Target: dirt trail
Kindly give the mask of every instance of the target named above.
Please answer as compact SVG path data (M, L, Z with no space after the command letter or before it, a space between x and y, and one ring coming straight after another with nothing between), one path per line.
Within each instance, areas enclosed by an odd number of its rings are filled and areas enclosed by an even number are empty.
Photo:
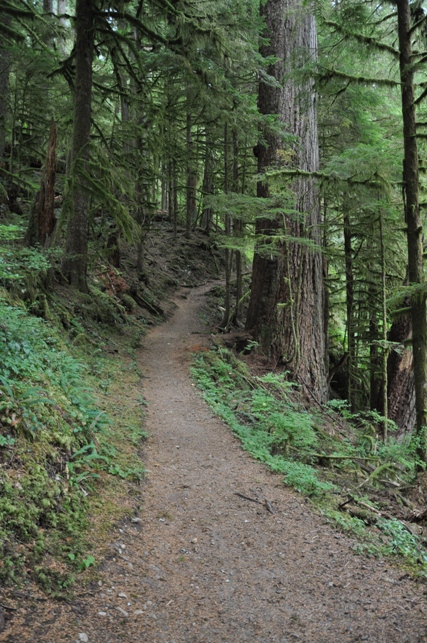
M114 537L111 559L104 564L102 592L67 607L58 607L56 624L55 615L28 639L4 639L11 643L27 640L45 643L75 642L83 632L88 643L221 643L282 643L296 641L319 643L367 641L374 643L427 642L427 607L422 585L417 585L387 563L355 555L351 550L352 541L331 529L321 518L313 514L304 500L283 486L280 476L274 475L246 455L228 429L213 415L200 397L188 375L189 348L202 344L200 313L207 285L177 295L178 310L171 320L151 332L139 357L144 378L144 394L149 404L146 466L151 472L142 493L142 504L137 522L128 521ZM275 511L237 496L236 492L269 500Z

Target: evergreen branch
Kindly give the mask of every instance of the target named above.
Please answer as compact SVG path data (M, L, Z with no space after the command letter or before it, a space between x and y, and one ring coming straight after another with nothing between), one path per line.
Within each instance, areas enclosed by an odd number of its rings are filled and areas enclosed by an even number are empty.
M269 177L282 176L286 176L290 178L302 177L311 178L316 178L328 181L337 181L354 185L366 185L377 188L380 187L389 187L390 183L378 173L374 173L373 177L362 179L358 179L353 176L347 177L341 177L335 174L330 174L317 171L312 172L299 169L294 169L290 170L284 169L277 169L265 172L264 176Z
M34 30L29 27L29 25L19 18L16 18L16 20L35 40L42 48L43 49L49 53L52 54L52 49L44 42L43 41Z
M379 85L393 87L400 86L401 82L390 79L382 78L376 78L352 75L345 72L334 69L326 68L321 68L325 72L317 74L321 82L327 82L333 78L339 78L347 80L351 83L362 84Z
M112 94L116 96L118 96L122 98L127 98L129 97L129 93L124 90L118 89L114 87L109 87L100 83L93 81L93 86L95 87L106 94Z
M397 12L393 12L378 20L376 21L372 24L379 25L387 21L392 18L396 18L397 16Z
M13 41L22 41L26 38L25 37L21 32L17 31L3 22L1 22L0 25L0 33L4 38L8 38L8 37Z
M427 17L425 14L424 16L415 23L414 24L409 30L408 33L408 35L412 35L418 28L421 25L426 21Z
M157 33L152 30L148 27L141 21L127 12L110 9L107 10L95 12L95 16L99 17L108 18L113 18L117 20L124 20L155 41L167 45L168 41L164 37Z
M66 59L62 60L60 65L46 76L49 78L53 77L56 75L62 74L71 89L74 90L74 78L73 69L71 63L75 56L75 48L71 53Z
M418 105L427 95L427 89L426 87L422 93L421 93L419 97L414 100L414 105Z
M108 149L109 145L107 140L100 126L92 119L92 124L98 133L106 148Z
M421 53L412 55L414 56L412 57L418 56L422 56L414 65L415 69L420 66L424 64L427 60L427 54L424 52ZM424 83L420 83L419 86L423 86Z
M30 9L20 9L7 0L0 0L0 13L4 14L9 15L14 18L27 18L34 19L35 15L34 11Z
M140 80L135 72L134 68L131 62L120 45L116 39L115 46L120 53L122 58L131 78L140 86ZM113 48L110 48L111 61L112 61L116 76L118 79L120 76L119 68L119 63L116 56ZM101 31L110 35L115 39L115 35L113 35L114 32L109 33L102 29Z
M362 43L366 44L379 50L386 51L392 54L395 58L399 59L399 52L393 47L385 43L379 41L372 37L363 35L363 34L349 30L345 28L337 22L330 20L323 20L324 24L325 24L334 28L334 30L346 36L353 38Z
M33 191L37 190L39 186L38 184L32 182L21 177L17 174L10 172L4 168L0 166L0 174L3 174L7 179L11 179L15 183L28 190Z

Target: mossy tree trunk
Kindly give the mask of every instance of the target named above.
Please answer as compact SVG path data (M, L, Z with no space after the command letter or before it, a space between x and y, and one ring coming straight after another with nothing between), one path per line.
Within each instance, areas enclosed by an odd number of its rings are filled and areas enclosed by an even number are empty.
M404 152L403 175L407 232L408 260L408 273L410 285L424 284L425 280L423 262L423 232L419 200L420 187L418 150L416 134L416 116L415 109L413 53L412 49L411 12L408 0L398 0L397 5L400 60L400 72L402 105ZM427 336L426 295L422 292L411 299L413 361L415 393L417 453L421 460L426 461L427 388Z
M92 88L92 66L94 47L94 0L77 0L75 28L76 33L75 52L75 62L76 66L75 77L74 122L72 148L72 195L73 207L67 223L65 256L63 267L63 272L70 284L83 292L87 291L88 235L88 209L89 201L87 185L88 163L90 151L90 147Z

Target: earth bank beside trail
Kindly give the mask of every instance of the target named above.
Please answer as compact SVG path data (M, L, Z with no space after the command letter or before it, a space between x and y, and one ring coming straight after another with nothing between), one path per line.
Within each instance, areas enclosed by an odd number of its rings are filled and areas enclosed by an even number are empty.
M316 643L367 641L374 643L415 643L427 640L427 607L424 586L413 581L383 561L355 555L351 550L352 540L334 531L295 493L284 487L280 476L273 475L246 454L227 428L212 414L195 389L188 374L190 352L203 350L207 343L202 321L204 299L210 285L181 291L176 296L177 311L169 321L151 331L139 356L148 408L146 427L149 435L144 456L149 478L142 488L129 489L129 518L118 526L112 536L99 572L99 582L70 603L36 602L16 618L0 638L4 642L73 643L80 640L95 643L137 642L152 643L247 642L258 643L301 641ZM269 501L274 514L267 510L267 505L252 503L236 493Z

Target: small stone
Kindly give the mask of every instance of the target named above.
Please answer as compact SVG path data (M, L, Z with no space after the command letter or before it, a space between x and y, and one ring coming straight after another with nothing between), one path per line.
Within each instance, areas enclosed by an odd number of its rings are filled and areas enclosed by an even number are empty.
M107 613L103 611L99 611L101 612L98 612L98 616L106 616L107 614Z
M79 636L79 641L82 643L88 643L89 639L88 640L88 635L85 633L80 633Z
M128 612L121 608L122 607L116 606L116 610L120 612L124 617L128 617Z
M142 521L142 519L138 517L135 517L131 519L131 522L134 523L141 523Z
M119 597L127 599L127 595L125 593L121 592L118 595Z
M138 616L139 615L143 614L144 612L143 610L139 609L134 611L134 615Z
M197 538L193 538L191 542L195 544L199 541L198 540Z

